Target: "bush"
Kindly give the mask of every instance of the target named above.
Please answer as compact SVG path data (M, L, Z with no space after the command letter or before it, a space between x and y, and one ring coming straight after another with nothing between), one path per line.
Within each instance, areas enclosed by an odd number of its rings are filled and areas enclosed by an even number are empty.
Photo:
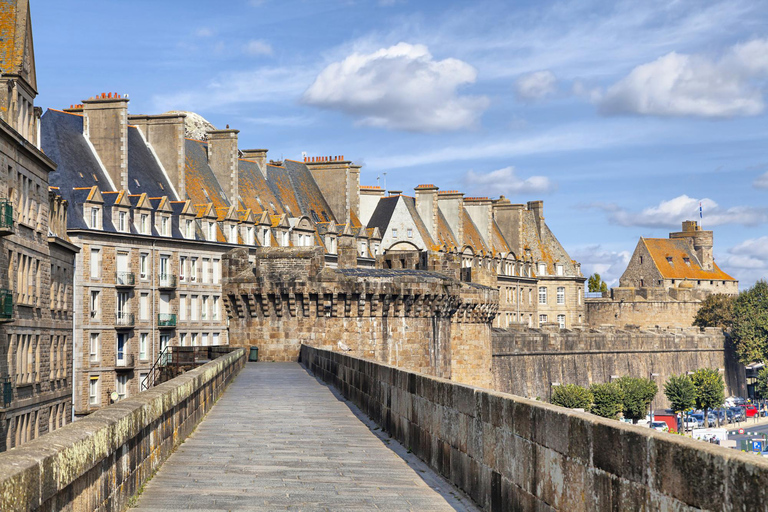
M623 401L622 389L616 383L606 383L604 384L594 384L589 388L589 392L593 395L593 403L590 409L592 413L603 417L615 419L618 413L622 411Z
M592 403L593 399L592 395L588 389L578 385L570 384L566 385L557 386L553 388L551 403L560 406L568 408L579 408L588 409Z

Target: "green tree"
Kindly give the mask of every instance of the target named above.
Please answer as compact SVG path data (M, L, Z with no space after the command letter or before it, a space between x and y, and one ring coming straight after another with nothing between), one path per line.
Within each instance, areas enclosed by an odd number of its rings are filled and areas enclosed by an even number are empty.
M764 280L760 280L751 288L741 293L733 303L733 317L731 333L737 355L740 361L745 364L764 361L768 358L768 283Z
M607 292L608 288L607 284L603 281L599 273L593 273L588 279L588 292Z
M755 384L756 390L760 397L764 399L768 398L768 366L764 366L758 373L757 379Z
M731 330L733 319L733 308L736 297L724 294L713 294L708 296L703 300L692 325L700 327L719 327L727 331Z
M572 384L557 386L553 388L551 403L560 406L570 408L578 408L589 409L593 399L592 394L585 388L581 386Z
M671 405L674 412L678 413L682 413L694 407L696 403L696 388L690 378L684 374L679 375L671 375L665 384L664 389L665 394Z
M722 377L718 370L714 368L700 368L693 373L691 379L696 390L696 398L695 402L697 408L703 409L706 421L709 409L722 407L725 399L724 392L724 382Z
M630 419L635 423L640 419L645 418L649 410L649 406L653 400L658 391L658 387L655 382L647 378L639 378L624 376L617 380L616 383L622 391L622 409L624 417Z
M593 403L590 409L592 413L600 416L615 419L618 413L622 410L623 400L621 387L614 383L607 383L603 384L594 384L588 389L593 396Z

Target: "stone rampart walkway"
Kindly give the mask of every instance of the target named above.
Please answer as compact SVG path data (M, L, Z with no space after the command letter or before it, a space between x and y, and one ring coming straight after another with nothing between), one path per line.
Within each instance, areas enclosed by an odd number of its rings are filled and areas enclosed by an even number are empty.
M163 465L138 498L134 511L199 510L415 510L423 511L476 510L467 499L397 443L369 428L347 404L295 363L248 363L196 430Z

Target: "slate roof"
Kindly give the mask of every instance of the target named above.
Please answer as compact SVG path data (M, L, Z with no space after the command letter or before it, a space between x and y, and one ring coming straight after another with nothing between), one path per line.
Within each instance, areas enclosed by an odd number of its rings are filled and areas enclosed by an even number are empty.
M138 128L134 126L129 126L127 131L128 141L128 188L131 194L145 193L152 197L168 196L171 200L179 199L166 175L161 168L157 160L148 147Z
M438 209L437 243L445 248L445 250L451 250L458 247L456 237L452 231L442 211Z
M464 244L471 246L476 254L480 254L482 252L489 253L489 249L471 218L466 209L462 209L463 234L464 238Z
M532 262L536 264L543 262L547 267L547 275L556 276L555 264L562 264L564 276L579 276L575 263L571 258L546 224L541 221L541 236L539 236L533 211L527 210L523 212L521 238L522 247L530 249ZM538 267L534 265L534 274L538 272ZM520 260L523 255L517 255Z
M33 89L37 90L34 61L34 54L32 36L32 31L27 29L30 27L29 12L29 0L0 0L0 72L7 74L16 74L22 76ZM28 69L24 70L24 57L27 46L29 46L31 55L29 56L30 64Z
M416 228L425 244L428 248L433 250L437 249L435 243L421 217L418 213L415 203L415 198L407 196L399 196L401 197L413 220Z
M400 196L388 196L380 199L377 204L376 208L368 222L368 227L377 227L382 234L384 234L388 226L397 205Z
M711 271L702 268L698 258L686 239L667 239L645 238L641 237L641 241L646 247L656 267L665 279L727 280L734 281L736 280L724 272L714 263ZM689 263L684 262L687 257ZM671 263L667 258L671 258Z
M186 163L185 168L185 186L187 197L195 204L202 204L213 203L215 208L229 207L230 203L208 164L207 143L191 139L186 139L185 144Z

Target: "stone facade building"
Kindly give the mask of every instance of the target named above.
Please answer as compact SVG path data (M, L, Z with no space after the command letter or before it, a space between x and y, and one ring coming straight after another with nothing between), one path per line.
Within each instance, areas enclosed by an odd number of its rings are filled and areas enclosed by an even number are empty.
M0 104L0 279L0 374L2 378L3 402L0 411L0 451L22 444L68 423L71 417L72 355L72 282L76 247L68 241L66 230L68 203L48 187L57 165L39 149L39 109L33 105L37 92L29 3L25 1L0 3Z

